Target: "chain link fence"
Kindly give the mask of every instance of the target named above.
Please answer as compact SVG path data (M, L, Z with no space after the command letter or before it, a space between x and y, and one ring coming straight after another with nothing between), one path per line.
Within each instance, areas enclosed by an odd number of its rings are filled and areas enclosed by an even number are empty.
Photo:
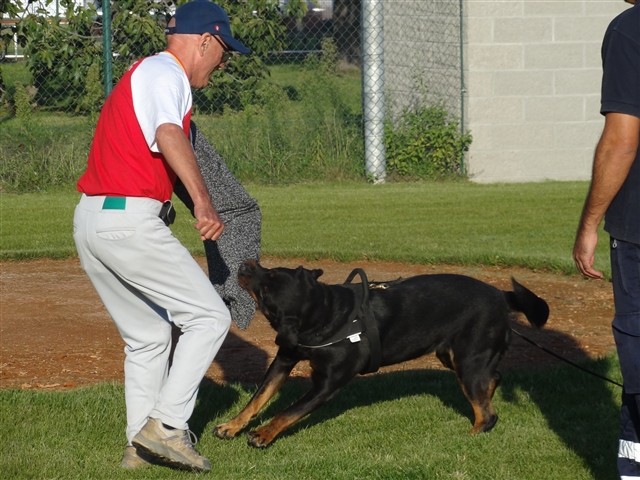
M464 130L464 110L463 23L462 0L384 0L385 27L384 58L386 97L386 124L387 168L392 176L403 178L445 177L464 173L464 154L471 142L471 135ZM432 148L437 144L442 148Z
M245 138L219 146L234 172L251 180L251 171L288 170L291 180L300 179L300 169L292 166L294 162L316 166L328 156L345 158L331 167L329 178L336 178L335 169L346 169L345 179L355 176L377 182L439 177L463 172L463 154L470 141L463 123L462 2L458 0L306 0L297 17L283 14L290 0L280 0L275 10L268 10L271 22L278 21L277 39L256 54L252 65L243 58L235 59L212 79L213 87L194 93L194 110L198 118L211 117L203 130L209 135L228 138L214 120L224 117L236 132L243 131ZM5 57L0 65L5 108L22 85L36 110L77 116L95 114L104 100L103 27L99 2L76 1L75 11L63 10L59 0L29 1L29 11L20 14L49 27L33 39L39 45L15 45L5 33L2 46ZM162 30L174 8L173 1L137 2L128 15L137 17L134 30L126 28L121 11L113 13L111 37L113 84L133 61L163 49ZM253 155L274 157L259 168L249 167L243 176L243 162ZM265 124L271 131L261 136L255 132L257 111L269 117ZM247 148L247 138L259 137L270 144ZM270 72L259 82L252 82L251 71ZM16 19L3 18L4 33ZM309 148L292 154L300 142ZM324 119L308 123L322 110ZM253 22L263 13L253 11ZM299 132L317 130L308 135Z

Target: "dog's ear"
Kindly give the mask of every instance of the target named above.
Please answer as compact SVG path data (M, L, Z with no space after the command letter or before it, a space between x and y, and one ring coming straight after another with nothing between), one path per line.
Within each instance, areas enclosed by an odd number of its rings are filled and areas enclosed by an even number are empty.
M317 280L323 273L323 269L315 269L311 270L307 269L302 266L298 266L296 270L296 275L298 278L302 278L303 274L305 276L309 275L313 280Z
M298 329L299 327L297 318L280 312L277 313L277 333L275 342L279 347L288 348L294 348L298 343Z

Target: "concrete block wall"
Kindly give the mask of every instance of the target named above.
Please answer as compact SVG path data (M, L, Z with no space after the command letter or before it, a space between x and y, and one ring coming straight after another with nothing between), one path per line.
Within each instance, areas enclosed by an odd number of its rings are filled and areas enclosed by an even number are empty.
M555 180L586 180L590 178L593 153L603 127L603 117L599 114L601 71L600 48L603 36L610 21L630 5L621 0L493 0L464 0L465 38L465 127L471 131L474 140L466 159L468 171L473 181L485 183Z

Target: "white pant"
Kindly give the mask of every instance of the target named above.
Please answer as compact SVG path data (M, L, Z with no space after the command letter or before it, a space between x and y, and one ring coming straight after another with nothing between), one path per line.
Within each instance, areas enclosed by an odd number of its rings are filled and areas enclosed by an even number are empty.
M194 407L199 385L228 332L231 320L229 311L198 264L158 216L162 204L154 199L127 197L125 210L102 210L104 197L83 195L74 215L74 237L82 267L89 277L125 342L125 394L127 410L127 436L129 443L151 416L172 427L185 430ZM183 331L175 350L171 370L168 365L171 342L171 321Z

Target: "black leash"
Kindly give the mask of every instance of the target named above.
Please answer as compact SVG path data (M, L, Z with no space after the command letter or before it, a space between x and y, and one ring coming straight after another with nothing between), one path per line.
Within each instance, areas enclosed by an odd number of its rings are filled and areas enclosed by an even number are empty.
M583 371L599 378L620 387L623 387L623 385L619 383L583 367L571 361L540 345L534 341L512 328L512 331L526 341L535 346L539 348L549 354L567 363Z

